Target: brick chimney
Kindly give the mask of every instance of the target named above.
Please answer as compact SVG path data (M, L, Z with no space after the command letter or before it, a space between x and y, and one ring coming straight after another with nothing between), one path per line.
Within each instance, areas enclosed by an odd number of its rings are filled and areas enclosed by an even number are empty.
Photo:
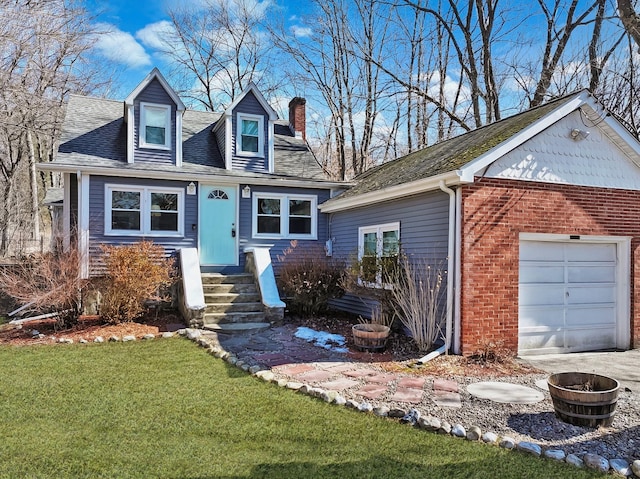
M289 102L289 124L294 133L297 138L301 138L306 141L306 98L296 97Z

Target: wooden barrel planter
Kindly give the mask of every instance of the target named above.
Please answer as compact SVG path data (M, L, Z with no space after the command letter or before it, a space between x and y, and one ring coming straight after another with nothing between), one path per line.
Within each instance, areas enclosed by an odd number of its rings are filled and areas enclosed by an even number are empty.
M574 425L591 427L608 426L613 422L617 400L619 385L618 381L612 378L592 373L568 372L551 375L547 381L549 390L557 417L563 421Z
M386 346L386 342L390 332L390 328L387 326L376 324L363 323L353 325L352 330L354 344L362 350L383 350Z

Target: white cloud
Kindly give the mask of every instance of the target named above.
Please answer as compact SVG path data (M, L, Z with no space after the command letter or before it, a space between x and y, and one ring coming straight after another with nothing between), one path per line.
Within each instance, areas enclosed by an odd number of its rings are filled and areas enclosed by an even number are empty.
M103 56L112 61L134 68L149 66L152 60L145 50L135 39L130 33L122 31L115 26L107 23L100 23L95 25L100 33L96 34L96 41L94 48Z
M443 88L445 104L451 108L456 101L460 104L460 101L468 101L471 97L470 89L465 85L460 86L458 81L446 74L444 81L444 88ZM438 98L440 94L441 80L440 72L435 71L429 75L427 93L434 98Z
M290 30L293 35L298 38L305 37L310 37L313 33L311 28L297 25L290 26Z
M139 40L146 46L153 49L160 50L166 48L167 44L174 35L175 31L171 22L165 20L150 24L137 31L135 36Z

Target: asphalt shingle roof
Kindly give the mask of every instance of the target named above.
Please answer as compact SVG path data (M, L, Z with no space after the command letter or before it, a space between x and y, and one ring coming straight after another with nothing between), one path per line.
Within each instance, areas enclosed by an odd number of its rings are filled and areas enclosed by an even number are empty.
M355 186L342 193L336 200L356 196L454 171L458 169L507 140L528 126L557 108L561 104L567 101L567 96L486 126L476 129L409 154L378 166L367 171L355 179Z
M214 174L226 176L254 177L260 174L226 170L213 128L222 114L192 110L186 110L183 117L183 168L167 165L149 165L139 162L135 164L128 164L126 158L127 126L124 120L124 103L119 101L72 95L68 103L58 152L54 164L74 165L80 167L92 166L106 168L156 171L160 170L187 173ZM295 137L286 121L277 121L274 127L275 176L283 178L326 180L327 178L302 139Z

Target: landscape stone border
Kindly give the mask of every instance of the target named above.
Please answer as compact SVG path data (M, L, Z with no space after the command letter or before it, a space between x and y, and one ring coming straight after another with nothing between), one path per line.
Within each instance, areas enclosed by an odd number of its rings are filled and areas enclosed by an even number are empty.
M626 460L619 458L608 458L588 452L582 455L567 454L561 449L544 449L541 445L527 441L516 442L512 437L500 436L490 431L482 432L479 427L473 425L467 428L460 424L450 424L431 415L424 415L417 409L390 409L383 406L375 407L366 401L360 402L345 398L336 391L326 390L298 382L285 379L277 379L270 369L257 364L253 364L240 360L233 354L225 350L217 341L202 336L202 330L187 328L179 330L178 334L196 343L214 357L221 359L268 383L274 383L281 387L317 398L325 402L346 407L360 412L371 413L377 416L397 419L402 423L427 431L448 435L471 441L480 441L487 444L492 444L507 450L518 450L535 456L566 463L579 468L587 468L604 473L611 472L620 476L640 478L640 460L634 460L630 465Z

